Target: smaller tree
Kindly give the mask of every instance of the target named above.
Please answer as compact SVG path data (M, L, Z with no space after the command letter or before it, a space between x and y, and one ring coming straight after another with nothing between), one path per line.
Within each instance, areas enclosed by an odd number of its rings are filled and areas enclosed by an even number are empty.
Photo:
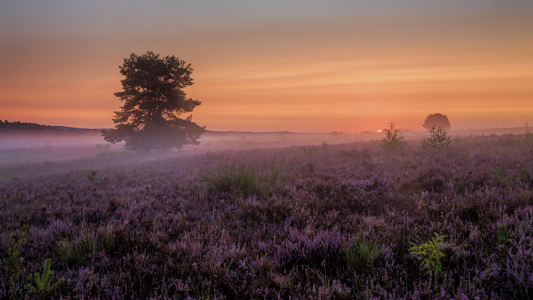
M436 113L427 116L423 124L422 125L424 128L429 129L433 126L437 127L441 127L445 130L447 130L451 128L450 122L447 116L440 113Z
M446 131L441 127L435 128L435 126L431 126L429 129L430 133L430 138L422 138L421 145L422 149L426 150L433 149L444 149L450 147L452 141L450 137L448 136Z
M389 128L385 128L383 131L386 135L387 136L383 138L381 146L384 150L389 151L406 149L408 148L407 144L404 140L403 142L404 137L401 134L401 129L395 128L395 125L392 121L389 125Z

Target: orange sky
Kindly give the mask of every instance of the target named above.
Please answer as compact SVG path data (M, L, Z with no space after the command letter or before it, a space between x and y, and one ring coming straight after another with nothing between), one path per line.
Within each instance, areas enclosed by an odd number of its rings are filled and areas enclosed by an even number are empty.
M50 1L62 9L46 7L36 2L32 5L0 4L0 119L14 120L79 127L111 127L113 114L121 103L112 95L121 89L118 65L132 52L139 54L151 50L164 55L175 55L193 64L195 84L185 90L190 96L203 102L194 112L194 121L213 130L328 132L341 131L351 133L382 128L392 120L405 129L422 130L420 125L428 114L437 112L446 113L455 129L523 126L526 117L533 122L533 5L518 1L472 1L468 6L452 0L449 5L421 5L420 1L411 0L403 8L391 1L379 1L372 7L352 5L342 1L321 2L313 1L309 8L303 1L294 1L286 8L281 0L264 7L233 1L231 7L216 7L215 1L204 6L180 5L159 1L160 7L134 7L125 13L120 6L106 7L103 1L88 7L77 6L66 1Z

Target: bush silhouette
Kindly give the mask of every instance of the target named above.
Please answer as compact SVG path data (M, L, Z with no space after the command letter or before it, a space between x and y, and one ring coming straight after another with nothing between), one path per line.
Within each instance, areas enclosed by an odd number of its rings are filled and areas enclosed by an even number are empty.
M388 151L399 150L408 148L407 144L404 140L403 142L404 137L401 134L401 129L395 128L395 125L392 121L389 125L389 128L384 129L383 131L386 135L386 137L384 137L380 146L385 150Z
M441 127L435 128L435 126L432 126L429 128L430 132L430 138L422 138L421 145L422 149L426 150L433 149L444 149L450 147L452 141L450 137L448 136L446 131Z

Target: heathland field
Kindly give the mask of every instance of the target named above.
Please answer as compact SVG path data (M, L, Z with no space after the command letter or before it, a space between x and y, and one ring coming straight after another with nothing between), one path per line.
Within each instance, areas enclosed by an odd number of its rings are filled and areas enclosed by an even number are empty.
M421 150L418 141L409 142L410 148L397 151L385 151L375 142L230 151L212 151L201 154L189 154L131 165L87 168L88 161L76 170L38 177L6 179L0 183L0 299L23 298L84 299L463 299L533 299L533 142L529 134L454 139L450 150ZM51 258L50 268L54 272L49 289L33 290L27 284L37 288L35 272L42 273L46 258ZM54 290L51 285L63 278Z

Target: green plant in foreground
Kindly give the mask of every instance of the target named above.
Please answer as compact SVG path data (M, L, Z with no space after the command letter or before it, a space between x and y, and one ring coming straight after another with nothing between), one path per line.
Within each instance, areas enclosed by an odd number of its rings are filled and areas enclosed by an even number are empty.
M499 244L505 244L505 243L507 240L507 228L505 224L503 224L499 223L498 225L497 223L496 233L496 237L498 245Z
M82 261L83 257L83 252L79 251L77 246L75 243L71 243L68 239L64 239L60 241L58 241L58 252L59 256L62 260L62 261L66 262L68 266L72 267L78 264Z
M444 245L443 239L447 236L440 236L436 233L434 233L435 237L432 237L428 243L419 245L412 243L410 243L414 246L409 249L412 254L417 256L418 260L422 260L421 266L426 265L428 270L428 274L432 272L434 273L438 273L442 271L442 264L439 260L446 255L440 250Z
M518 162L517 167L521 176L522 177L526 180L532 179L529 171L527 167L525 167L521 166Z
M303 145L302 150L305 154L306 155L313 155L317 153L318 151L318 146L304 146Z
M96 180L97 176L97 170L90 170L88 174L86 175L89 180L94 182Z
M221 192L229 192L235 190L237 190L247 195L258 194L260 190L260 187L257 181L257 176L255 168L250 167L245 164L238 165L234 163L230 164L227 160L226 163L218 166L214 173L201 175L202 180L209 183L214 190Z
M523 141L527 143L533 142L533 134L530 130L526 130L526 131L523 137Z
M109 253L113 251L116 244L114 238L113 232L108 228L100 228L97 233L84 232L78 237L73 240L63 239L57 242L58 247L57 249L58 257L70 267L76 266L83 261L92 257L101 251Z
M35 287L29 284L26 285L26 289L32 292L41 296L42 297L47 294L59 287L59 285L66 279L62 278L53 284L51 284L54 272L50 270L51 261L50 257L45 260L44 268L42 276L38 273L34 274L37 287Z
M8 243L8 247L7 252L8 256L7 261L7 265L4 269L4 276L9 279L9 284L12 285L16 281L18 281L21 275L26 269L23 265L23 259L21 256L20 248L26 243L25 233L27 232L28 225L24 224L22 229L19 230L12 235L7 237ZM32 276L30 275L28 279Z
M375 258L378 256L379 252L378 245L375 243L370 243L363 239L355 239L350 247L346 252L346 261L348 266L350 270L355 271L359 273L364 273L368 271L372 264Z
M212 287L212 279L210 278L208 283L206 285L202 280L202 283L194 288L193 289L196 299L204 300L208 300L211 299Z
M497 164L499 165L493 170L493 174L496 180L499 184L506 185L513 185L515 181L515 179L507 170L504 165Z
M253 166L248 166L244 163L240 164L227 162L220 165L213 171L200 175L201 180L208 183L211 190L222 192L238 191L245 195L259 195L271 193L283 176L286 169L284 166L284 160L278 163L274 161L270 162L265 160L264 164L257 163Z

